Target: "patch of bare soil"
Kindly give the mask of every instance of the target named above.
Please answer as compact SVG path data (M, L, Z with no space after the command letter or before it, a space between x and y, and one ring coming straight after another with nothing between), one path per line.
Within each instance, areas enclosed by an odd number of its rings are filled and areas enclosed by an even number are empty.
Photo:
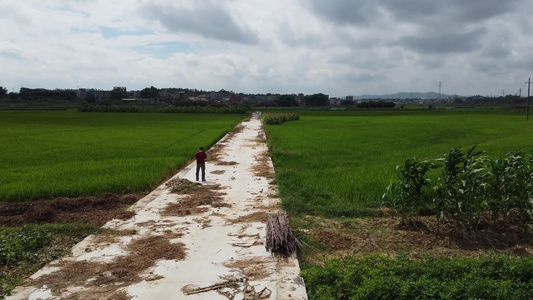
M87 224L101 226L112 219L130 219L135 213L126 210L130 205L136 202L145 195L133 194L121 196L107 193L97 197L59 198L51 200L45 200L29 202L0 203L0 225L5 226L21 226L28 223L54 223Z
M44 275L34 280L29 282L29 284L38 286L45 284L51 288L52 292L57 294L70 286L92 287L90 291L90 295L83 291L78 292L72 295L78 297L73 299L86 299L90 296L93 299L108 299L104 297L111 293L120 292L120 288L140 281L144 279L150 279L149 275L142 279L142 273L154 266L157 261L161 259L174 260L182 260L186 257L185 250L185 245L182 243L170 243L168 236L150 236L135 240L128 245L129 255L116 257L113 261L106 263L102 262L76 261L65 261L61 262L60 269L50 274Z
M533 255L533 234L501 224L492 224L484 229L473 232L463 232L459 234L446 224L440 227L439 233L428 229L434 227L435 217L421 217L415 222L404 222L399 218L370 218L335 220L322 218L314 216L306 216L300 221L307 228L299 231L308 237L308 245L304 250L308 260L319 263L322 257L335 257L349 255L363 256L367 254L382 254L392 256L407 254L414 258L420 258L427 255L435 257L447 257L451 256L476 257L486 252L507 254L508 255L529 256Z
M223 202L223 197L224 193L218 191L222 188L218 185L206 185L196 184L184 179L177 185L193 186L195 188L189 188L179 189L181 194L185 194L186 196L175 203L170 203L161 214L164 216L177 216L194 215L206 212L209 210L208 205L214 208L227 207L231 207L230 204Z

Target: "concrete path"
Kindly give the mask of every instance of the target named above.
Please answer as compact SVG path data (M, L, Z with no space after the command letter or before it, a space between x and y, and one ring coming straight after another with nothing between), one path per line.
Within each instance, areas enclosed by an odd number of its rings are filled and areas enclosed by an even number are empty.
M72 255L50 264L35 274L23 285L17 288L9 299L249 299L307 299L297 259L276 261L265 249L265 221L268 213L279 211L275 182L270 175L274 172L267 152L259 114L254 114L251 119L244 121L209 151L206 172L207 182L203 182L202 197L213 200L190 206L192 196L181 193L174 193L170 190L195 180L195 162L188 166L133 206L135 216L125 221L113 220L104 226L116 230L117 234L109 236L91 235L73 248ZM184 249L185 258L179 258L178 249ZM138 269L145 265L150 267L134 273Z

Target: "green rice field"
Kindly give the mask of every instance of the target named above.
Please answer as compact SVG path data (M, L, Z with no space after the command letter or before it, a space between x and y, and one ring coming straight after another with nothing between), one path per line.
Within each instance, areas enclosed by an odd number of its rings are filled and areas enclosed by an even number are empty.
M453 147L468 148L476 144L487 156L495 158L507 152L522 149L528 152L533 150L533 121L526 122L525 115L509 111L477 111L465 112L443 111L345 111L300 111L300 121L288 122L282 125L268 125L267 130L270 138L269 145L276 171L276 175L283 206L292 213L308 213L335 216L356 216L367 215L370 208L377 208L381 202L381 197L390 181L396 179L395 165L403 164L406 158L415 157L422 159L432 159L442 157Z
M0 201L15 201L59 197L93 196L108 192L120 194L147 191L163 179L192 159L199 146L209 147L230 130L243 119L244 115L169 114L81 113L74 111L32 111L26 112L0 111Z

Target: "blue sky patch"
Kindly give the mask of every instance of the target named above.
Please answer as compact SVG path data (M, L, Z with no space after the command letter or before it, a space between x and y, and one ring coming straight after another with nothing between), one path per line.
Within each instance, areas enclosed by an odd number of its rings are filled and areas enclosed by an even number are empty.
M104 26L99 26L100 32L105 39L110 39L126 35L137 36L153 34L153 31L144 30L130 31L124 31Z

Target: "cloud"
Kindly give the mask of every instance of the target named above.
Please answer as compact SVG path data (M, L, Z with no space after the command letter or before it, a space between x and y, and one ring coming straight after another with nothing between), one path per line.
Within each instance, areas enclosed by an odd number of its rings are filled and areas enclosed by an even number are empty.
M0 56L2 56L13 59L21 59L22 55L21 50L11 43L6 41L4 41L0 46Z
M431 36L407 36L403 37L396 42L395 45L399 45L411 50L422 53L429 54L463 53L477 50L480 46L480 38L487 32L483 29L479 29L468 32L459 34L446 34Z
M380 12L374 2L373 0L332 0L328 1L318 0L310 0L310 9L314 11L319 16L325 20L340 25L369 25L378 20L380 16Z
M145 18L158 21L167 29L171 32L177 33L180 32L197 34L206 38L245 44L254 44L258 43L258 36L246 26L240 26L235 21L227 10L217 4L214 3L192 2L196 4L191 7L157 4L147 4L140 8L142 14Z
M419 0L404 0L400 1L392 0L383 0L378 2L391 13L398 22L412 22L424 25L423 23L435 23L448 22L452 24L459 22L464 25L465 24L478 23L503 14L514 11L521 1L481 0L471 0L467 1L459 0L435 1Z
M416 91L433 91L441 80L447 92L461 95L495 93L501 94L502 89L511 90L530 76L533 64L533 21L526 6L533 0L502 1L498 0L330 0L265 1L165 0L80 0L76 1L46 0L28 4L23 1L6 1L0 7L0 34L3 38L0 42L0 85L17 89L21 86L53 88L92 87L106 89L123 85L130 89L141 89L148 86L165 87L179 86L209 90L223 89L253 93L309 93L322 92L333 96L394 93L401 90Z

